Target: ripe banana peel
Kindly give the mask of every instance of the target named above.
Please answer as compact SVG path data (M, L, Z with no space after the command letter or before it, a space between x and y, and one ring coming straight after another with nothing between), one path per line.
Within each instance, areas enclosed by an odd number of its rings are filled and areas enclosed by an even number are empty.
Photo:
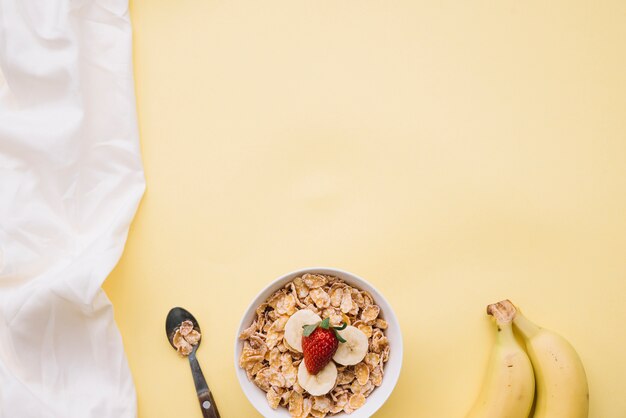
M580 358L570 343L558 334L540 327L523 316L510 301L505 300L488 306L487 311L494 318L498 328L498 332L480 394L465 418L528 418L534 400L534 412L531 418L588 418L589 408L589 394L586 374ZM523 337L526 352L519 344L513 335L513 328Z
M490 357L487 370L480 393L466 418L527 418L532 406L535 387L535 382L531 363L525 351L515 338L512 327L512 322L515 315L515 309L514 305L506 306L499 304L489 305L487 311L495 320L498 332Z
M586 374L581 359L570 343L558 334L540 327L530 321L518 311L513 324L523 337L525 342L527 351L533 365L537 387L534 418L587 418L589 409L589 394Z

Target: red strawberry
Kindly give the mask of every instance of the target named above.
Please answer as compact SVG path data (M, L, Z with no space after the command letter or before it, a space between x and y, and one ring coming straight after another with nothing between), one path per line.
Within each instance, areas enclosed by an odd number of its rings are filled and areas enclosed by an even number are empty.
M330 327L330 318L327 318L316 324L303 326L304 332L303 331L302 343L305 365L308 371L311 375L315 375L321 371L330 361L337 350L339 342L346 342L336 331L346 328L347 324L343 323L341 327Z

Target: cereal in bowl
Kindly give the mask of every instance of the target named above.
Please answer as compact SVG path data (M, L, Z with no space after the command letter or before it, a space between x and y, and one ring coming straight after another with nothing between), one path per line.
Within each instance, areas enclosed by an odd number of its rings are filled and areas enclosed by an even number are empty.
M295 278L273 294L256 309L256 317L252 324L240 334L243 346L239 362L250 380L266 393L267 400L271 408L286 407L292 417L311 417L322 418L344 412L349 414L364 405L367 398L375 388L382 384L385 363L389 360L390 345L385 334L387 323L380 316L380 308L369 293L351 286L338 277L320 274L305 274Z

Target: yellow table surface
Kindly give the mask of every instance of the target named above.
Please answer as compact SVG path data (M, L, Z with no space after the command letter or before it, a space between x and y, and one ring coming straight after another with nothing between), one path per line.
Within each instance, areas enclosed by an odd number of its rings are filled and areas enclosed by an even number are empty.
M566 336L578 350L586 366L591 387L591 418L624 418L626 361L626 28L626 1L616 0L591 4L581 1L480 1L476 2L327 0L241 1L187 0L134 0L131 5L139 126L148 188L131 229L125 253L104 286L113 304L137 387L139 418L201 417L188 366L166 343L163 320L170 307L182 305L198 317L205 335L198 356L224 418L258 416L240 390L233 367L233 340L240 317L253 296L273 278L297 268L320 265L339 267L361 275L385 293L400 319L405 340L404 368L396 390L376 417L462 418L479 389L494 331L484 309L488 303L511 297L533 320Z

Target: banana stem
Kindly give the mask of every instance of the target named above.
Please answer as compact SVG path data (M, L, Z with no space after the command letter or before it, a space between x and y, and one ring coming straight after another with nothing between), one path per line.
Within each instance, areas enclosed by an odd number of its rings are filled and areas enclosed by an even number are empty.
M498 323L497 341L501 344L507 345L509 341L515 340L515 336L514 336L512 323L506 323L502 324Z
M512 327L513 322L516 316L517 311L514 305L509 300L505 300L487 306L487 313L493 317L497 325L498 333L498 339L501 343L515 338L514 337Z
M530 339L535 335L540 332L541 328L526 318L513 304L510 300L504 300L487 306L487 313L495 318L499 328L503 325L513 323L526 339Z
M508 300L504 300L487 306L487 313L492 316L493 316L499 328L504 325L510 325L514 320L516 316L517 311L514 305Z
M541 329L540 327L529 320L519 312L514 319L514 326L518 329L525 339L529 339L539 333Z

